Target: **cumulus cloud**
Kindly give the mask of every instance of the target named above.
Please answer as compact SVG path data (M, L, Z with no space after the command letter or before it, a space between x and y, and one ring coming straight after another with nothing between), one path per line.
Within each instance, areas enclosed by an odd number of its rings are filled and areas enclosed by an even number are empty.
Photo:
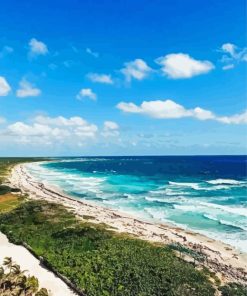
M218 117L217 120L223 123L230 124L246 124L247 122L247 110L244 112L239 114L231 115L233 116L228 116Z
M32 38L29 42L29 55L30 57L34 57L40 55L46 55L48 53L48 49L46 44L45 43L34 38Z
M187 109L183 106L171 100L157 100L153 101L143 101L140 106L133 103L120 102L116 107L124 112L131 113L137 113L147 115L154 118L163 119L175 119L189 117L194 118L200 120L214 120L222 123L231 124L242 124L247 123L247 110L243 113L230 116L218 116L209 110L198 107L191 109Z
M32 97L39 96L41 94L41 90L35 87L29 82L25 79L24 78L19 82L20 87L16 92L17 97L22 97L20 98L27 97Z
M102 135L107 138L110 137L114 137L119 136L119 126L116 122L110 121L105 121L104 124Z
M6 79L4 78L6 77L0 76L0 96L7 96L11 90L11 88Z
M90 55L96 58L100 57L99 56L99 53L93 51L89 48L86 48L86 52Z
M90 73L86 76L93 82L96 82L106 84L113 84L113 79L112 81L111 75L106 74Z
M197 60L191 57L187 54L181 53L173 53L158 58L154 61L162 67L161 69L164 74L170 78L175 79L190 78L198 75L205 74L214 69L214 65L209 61L205 60L201 61L202 60Z
M89 123L84 119L80 117L75 116L75 117L66 118L62 116L55 117L43 116L39 115L34 118L31 123L27 123L19 121L12 124L7 127L6 134L9 136L14 136L17 142L37 144L41 144L43 145L48 144L52 144L67 143L76 144L89 139L94 139L99 128L96 125Z
M81 89L77 96L75 97L80 100L84 98L88 98L92 100L96 100L97 99L97 95L93 92L91 88L85 88Z
M5 123L0 130L0 139L8 145L12 146L18 144L21 150L27 145L36 151L41 149L55 149L47 151L58 151L62 150L71 151L77 151L83 147L89 147L98 143L97 145L106 145L120 143L120 128L116 122L107 120L103 122L103 126L100 128L95 124L90 122L79 116L66 117L60 116L53 117L46 115L38 115L25 121L17 121L7 125Z
M147 64L144 60L140 59L136 59L133 61L131 61L124 64L124 68L121 69L120 72L125 75L126 81L130 82L133 79L142 80L146 78L152 71L152 70Z
M225 64L222 68L224 70L226 70L233 69L236 65L237 64L241 62L247 62L247 47L243 48L240 48L236 45L232 43L224 43L221 47L220 52L223 52L224 54L221 59L221 62Z

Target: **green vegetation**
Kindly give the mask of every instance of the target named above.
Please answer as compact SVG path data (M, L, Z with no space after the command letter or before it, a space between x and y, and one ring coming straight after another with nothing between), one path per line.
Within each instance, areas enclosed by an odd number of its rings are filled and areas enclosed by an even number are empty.
M182 253L183 254L188 255L195 260L194 261L203 262L206 260L204 255L203 254L193 250L187 247L186 247L179 243L173 243L168 246L169 248L178 252L181 258Z
M37 278L33 276L25 276L26 271L21 271L20 266L14 263L10 257L6 257L3 262L3 266L0 266L0 295L5 296L23 296L27 295L32 296L48 296L48 291L44 288L39 289L39 283Z
M222 296L247 296L247 287L237 283L230 283L220 288L220 290L222 294Z
M33 249L36 254L43 257L46 265L50 266L66 277L89 296L94 295L138 295L142 296L149 295L190 295L207 296L214 295L214 289L205 274L196 270L192 265L183 261L175 256L172 250L166 247L156 246L141 240L133 239L125 235L118 235L102 226L97 226L93 224L80 222L60 205L43 202L31 201L22 204L17 208L0 216L0 230L7 234L11 241L18 244L25 242Z

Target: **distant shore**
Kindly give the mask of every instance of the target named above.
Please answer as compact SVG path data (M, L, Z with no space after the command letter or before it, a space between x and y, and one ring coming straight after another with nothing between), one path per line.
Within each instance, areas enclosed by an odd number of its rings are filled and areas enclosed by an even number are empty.
M155 224L141 220L129 215L82 200L78 200L62 192L59 187L51 186L47 186L46 184L39 182L26 171L25 164L18 164L12 170L9 180L12 186L21 189L22 192L28 194L29 198L34 199L41 199L56 203L60 203L72 211L80 218L87 217L88 220L94 223L104 223L108 225L118 232L125 232L139 238L153 242L165 244L180 244L188 248L201 254L206 257L207 266L219 275L222 281L238 281L243 282L247 280L247 254L239 251L228 245L194 232L184 230L175 226L164 224ZM189 261L192 258L184 258Z

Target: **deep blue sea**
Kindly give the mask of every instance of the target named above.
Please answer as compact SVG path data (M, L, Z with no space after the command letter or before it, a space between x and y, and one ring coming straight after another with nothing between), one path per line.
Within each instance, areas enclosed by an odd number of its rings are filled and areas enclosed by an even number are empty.
M145 156L141 157L106 157L60 158L52 162L28 164L28 171L41 181L58 186L66 193L80 199L92 201L104 206L113 208L139 217L157 222L169 222L186 229L190 229L233 245L242 251L247 251L247 156Z

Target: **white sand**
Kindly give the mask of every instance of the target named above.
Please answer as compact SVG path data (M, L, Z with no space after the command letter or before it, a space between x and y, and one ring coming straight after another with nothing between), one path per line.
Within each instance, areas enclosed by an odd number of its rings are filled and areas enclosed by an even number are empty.
M2 263L5 257L12 257L13 261L20 265L21 270L28 270L27 274L33 275L33 276L37 277L39 281L40 287L46 288L52 296L70 296L75 295L61 279L57 277L51 272L41 266L39 260L34 257L27 249L21 246L15 245L9 242L7 238L4 234L0 232L0 263Z
M109 225L119 232L126 232L143 239L164 244L173 243L180 243L187 247L200 252L207 256L208 266L214 271L219 273L223 281L232 281L237 280L242 281L247 281L247 254L239 251L228 245L205 236L170 225L160 224L154 224L136 219L129 215L97 205L91 202L76 200L62 192L58 188L49 186L39 182L29 174L25 168L25 163L14 167L9 180L12 185L21 189L23 193L27 193L31 199L41 199L62 204L82 219L84 214L95 217L90 222L97 223L104 223Z

